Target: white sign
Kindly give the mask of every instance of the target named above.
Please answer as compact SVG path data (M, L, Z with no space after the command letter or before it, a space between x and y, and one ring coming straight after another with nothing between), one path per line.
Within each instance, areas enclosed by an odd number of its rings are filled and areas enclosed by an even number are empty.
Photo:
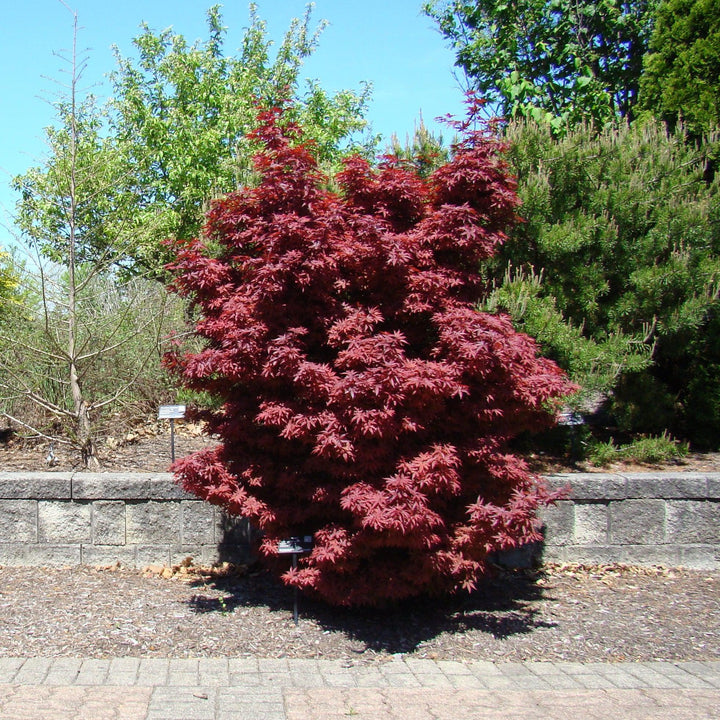
M186 405L168 405L164 406L159 406L158 419L181 419L185 417Z

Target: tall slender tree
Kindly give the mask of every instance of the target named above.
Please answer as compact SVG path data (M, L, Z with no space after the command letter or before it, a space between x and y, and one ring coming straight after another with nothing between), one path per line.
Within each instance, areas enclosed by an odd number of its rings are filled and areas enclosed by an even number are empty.
M21 322L4 327L0 336L0 386L3 414L45 436L49 431L11 414L13 405L23 400L60 421L56 439L76 446L85 465L97 465L92 418L126 394L151 357L158 358L166 298L160 287L142 281L120 284L115 263L129 245L131 224L127 220L127 208L117 203L118 191L124 180L109 139L102 135L102 118L92 98L82 94L81 82L87 59L78 49L78 15L66 5L73 18L73 45L65 57L68 79L56 104L58 125L47 130L48 156L44 164L15 179L19 193L17 221L28 247L22 277L28 290L26 303L15 312ZM105 384L97 381L123 352L134 361L125 365L126 374L119 376L113 371Z

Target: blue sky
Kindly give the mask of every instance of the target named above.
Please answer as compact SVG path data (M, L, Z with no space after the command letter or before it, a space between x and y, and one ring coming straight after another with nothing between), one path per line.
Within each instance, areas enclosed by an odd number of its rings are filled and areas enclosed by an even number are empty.
M317 51L305 64L305 76L317 79L326 90L359 89L362 81L372 82L374 90L368 117L374 129L388 139L393 132L402 139L411 134L421 112L426 124L438 130L433 118L447 113L463 116L463 94L453 70L454 57L431 19L421 14L421 0L315 0L313 14L315 21L325 19L330 23L322 35ZM43 128L53 123L53 112L47 100L60 90L55 80L63 80L63 62L57 55L72 44L72 15L59 0L4 0L0 32L0 96L3 100L0 115L0 220L7 226L16 199L8 184L11 177L38 163L44 154ZM81 29L78 46L90 52L85 80L101 98L108 89L103 77L116 66L110 46L117 45L122 55L133 57L132 38L138 34L142 20L158 31L171 26L190 41L206 38L206 11L214 0L65 0L77 12ZM279 43L292 18L304 15L305 0L257 0L259 16L267 21L269 37ZM248 1L229 0L222 4L224 24L228 27L226 52L238 47L248 20ZM8 244L8 231L0 228L0 247Z

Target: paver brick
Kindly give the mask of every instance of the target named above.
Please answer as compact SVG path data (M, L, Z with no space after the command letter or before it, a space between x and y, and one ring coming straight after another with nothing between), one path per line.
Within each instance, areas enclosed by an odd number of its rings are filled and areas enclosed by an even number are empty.
M22 666L25 660L21 658L6 657L8 658L2 657L0 660L0 684L3 684L12 682L16 676L18 671Z
M107 679L110 666L110 659L103 659L89 658L83 660L75 680L78 685L101 685L105 683Z
M51 658L27 658L18 670L13 682L15 684L28 684L39 685L43 683L49 671L53 661Z
M49 685L70 685L74 684L82 664L82 660L78 658L63 658L63 662L54 662L50 667L44 682Z
M0 678L14 678L0 687L0 720L58 720L84 718L95 720L226 720L232 718L274 720L333 720L352 716L357 720L455 720L459 718L536 718L566 720L569 715L591 718L622 717L627 720L685 720L716 717L720 691L711 684L720 681L720 662L576 663L537 662L513 663L430 661L413 658L396 658L388 663L348 665L338 661L203 658L115 658L111 660L66 658L0 658ZM189 682L203 676L210 680L226 677L227 682ZM270 671L285 665L287 672Z
M497 666L492 663L485 663L483 664L475 662L471 664L465 664L458 661L438 661L438 665L443 672L447 675L471 675L476 674L480 671L492 672L494 674L498 674Z

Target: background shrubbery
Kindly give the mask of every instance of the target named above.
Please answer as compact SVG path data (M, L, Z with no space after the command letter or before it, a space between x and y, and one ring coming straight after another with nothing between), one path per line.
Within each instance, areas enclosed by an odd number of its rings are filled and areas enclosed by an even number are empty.
M691 440L698 446L715 447L720 437L720 405L717 401L716 317L720 276L720 180L706 175L714 138L700 146L688 141L681 127L670 133L659 123L649 121L610 127L601 132L584 125L555 138L549 126L525 121L511 124L507 130L510 163L518 179L525 222L516 229L488 271L497 279L510 266L493 298L498 306L513 310L519 326L538 338L548 354L556 359L589 390L601 390L607 398L606 408L621 431L652 433L669 430Z

